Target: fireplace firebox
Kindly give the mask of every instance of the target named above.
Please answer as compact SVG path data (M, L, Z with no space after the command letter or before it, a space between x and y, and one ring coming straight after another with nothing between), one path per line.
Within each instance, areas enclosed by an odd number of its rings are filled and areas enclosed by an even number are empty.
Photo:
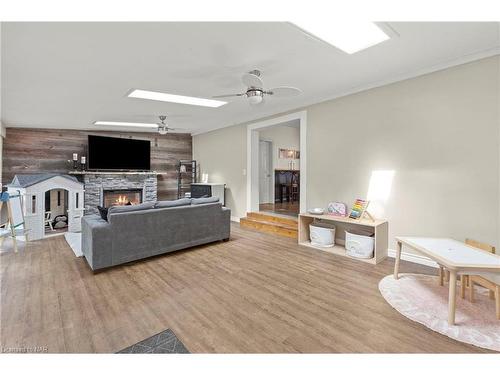
M112 206L135 205L142 203L143 189L114 189L112 190L103 190L103 207L107 208Z

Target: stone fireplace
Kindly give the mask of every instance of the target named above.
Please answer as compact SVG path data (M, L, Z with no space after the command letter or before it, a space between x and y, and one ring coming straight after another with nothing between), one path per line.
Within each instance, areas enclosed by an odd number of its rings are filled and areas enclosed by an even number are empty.
M84 195L85 215L98 213L97 206L101 206L108 207L119 204L124 205L129 204L139 204L143 202L155 202L157 199L157 172L103 172L85 171L83 172L73 172L73 174L79 175L83 181L84 185Z
M112 206L135 205L142 203L143 189L107 189L103 191L102 207L108 208Z

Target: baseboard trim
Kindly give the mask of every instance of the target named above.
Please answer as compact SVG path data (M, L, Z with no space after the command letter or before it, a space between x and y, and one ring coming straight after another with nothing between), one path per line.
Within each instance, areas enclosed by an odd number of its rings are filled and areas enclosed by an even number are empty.
M231 216L230 219L231 221L239 223L240 222L240 218L235 216Z
M430 259L424 256L403 252L402 251L401 258L401 259L407 261L418 264L429 266L434 268L438 268L438 267L437 263ZM396 251L392 249L388 249L388 256L394 258L395 258L396 252Z

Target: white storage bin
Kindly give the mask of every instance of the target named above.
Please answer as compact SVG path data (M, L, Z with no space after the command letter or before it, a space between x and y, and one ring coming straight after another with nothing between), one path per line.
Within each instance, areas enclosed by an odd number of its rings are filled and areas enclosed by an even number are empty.
M347 231L345 233L346 237L345 242L345 246L347 255L358 258L362 258L366 259L373 258L374 254L374 236L369 236L351 233Z
M318 223L314 223L309 225L310 235L311 244L322 247L333 247L335 244L335 227L331 225L330 226L323 224Z

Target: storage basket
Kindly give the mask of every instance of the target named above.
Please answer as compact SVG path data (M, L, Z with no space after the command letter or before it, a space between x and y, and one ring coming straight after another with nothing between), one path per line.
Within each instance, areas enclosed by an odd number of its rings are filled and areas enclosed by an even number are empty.
M345 246L347 255L358 258L362 258L366 259L373 258L374 254L374 235L369 236L357 234L346 231Z
M317 246L329 248L327 247L333 247L335 244L335 226L318 223L314 223L309 225L310 235L311 244Z

